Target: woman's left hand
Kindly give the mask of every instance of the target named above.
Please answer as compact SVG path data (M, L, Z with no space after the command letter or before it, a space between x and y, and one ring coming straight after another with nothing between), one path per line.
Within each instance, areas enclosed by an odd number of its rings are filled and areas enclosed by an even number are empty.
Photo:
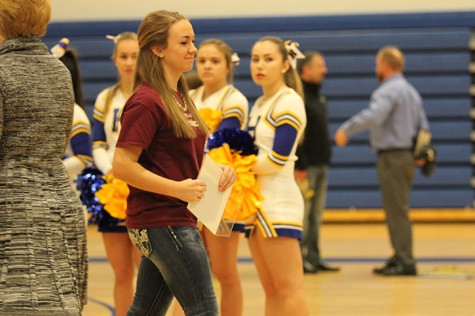
M223 167L222 165L223 172L220 179L219 184L219 191L223 192L233 185L236 179L236 174L234 170L229 166L224 165Z

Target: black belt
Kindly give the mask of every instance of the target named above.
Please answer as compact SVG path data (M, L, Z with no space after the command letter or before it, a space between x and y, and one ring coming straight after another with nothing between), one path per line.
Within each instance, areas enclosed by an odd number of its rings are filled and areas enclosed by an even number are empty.
M377 154L379 155L379 154L395 152L401 152L405 151L408 152L412 152L412 148L389 148L385 149L381 149L377 150Z

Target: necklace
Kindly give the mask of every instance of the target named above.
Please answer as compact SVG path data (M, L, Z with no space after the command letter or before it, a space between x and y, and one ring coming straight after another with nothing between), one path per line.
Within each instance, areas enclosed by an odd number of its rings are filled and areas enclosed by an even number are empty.
M174 92L173 94L177 102L177 104L185 113L187 109L186 104L184 98L178 90L175 94Z
M174 96L180 109L182 109L186 119L188 122L192 127L196 127L199 126L192 115L188 110L184 98L180 92L178 91L175 93L173 93Z

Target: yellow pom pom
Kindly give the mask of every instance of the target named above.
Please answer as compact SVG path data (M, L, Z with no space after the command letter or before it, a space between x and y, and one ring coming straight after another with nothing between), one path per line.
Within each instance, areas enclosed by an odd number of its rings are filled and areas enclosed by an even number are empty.
M208 127L209 127L211 131L209 132L213 133L219 126L222 120L222 111L210 109L211 108L203 108L198 111L200 115L203 119Z
M242 156L235 151L231 151L227 143L220 147L211 150L208 154L215 162L232 167L236 173L237 178L234 184L228 201L226 205L223 218L231 220L245 221L247 222L255 218L257 211L260 207L260 203L263 199L258 186L255 175L252 170L253 167L257 161L257 155Z
M120 180L115 178L110 174L105 176L104 177L106 183L102 185L101 189L96 193L96 197L98 198L99 202L103 204L105 209L112 217L123 220L126 218L127 198L129 194L129 189L126 183Z

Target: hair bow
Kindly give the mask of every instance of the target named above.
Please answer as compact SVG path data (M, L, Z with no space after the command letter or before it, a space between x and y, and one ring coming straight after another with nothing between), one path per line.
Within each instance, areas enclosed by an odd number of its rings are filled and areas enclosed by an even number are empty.
M70 42L68 38L61 38L58 43L51 48L50 51L53 55L54 56L59 59L60 58L64 55L67 48Z
M298 49L299 44L297 42L293 42L293 41L288 40L286 41L285 42L285 46L287 50L288 54L288 59L293 68L296 69L297 63L297 59L304 59L305 55Z
M240 63L240 59L237 53L235 52L233 52L231 58L231 62L232 62L234 66L238 66Z
M117 40L119 36L117 34L116 36L112 35L106 35L105 37L108 39L113 41L115 45L117 42Z

